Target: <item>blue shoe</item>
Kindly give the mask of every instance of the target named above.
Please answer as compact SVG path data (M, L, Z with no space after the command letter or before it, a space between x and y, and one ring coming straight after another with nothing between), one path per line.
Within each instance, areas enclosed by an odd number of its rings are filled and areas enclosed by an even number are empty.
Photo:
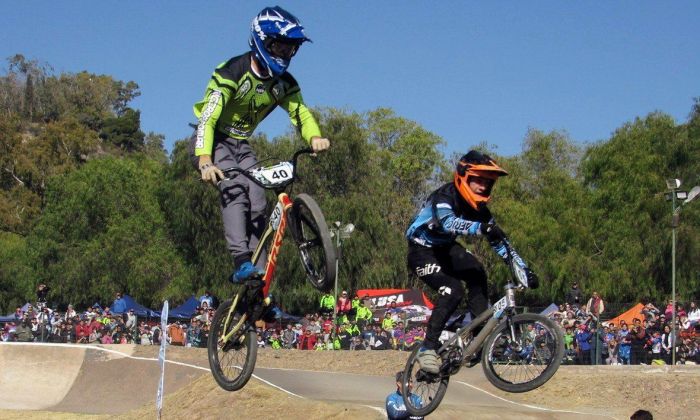
M229 279L232 283L236 284L240 284L248 280L255 275L261 275L264 273L256 268L251 262L248 261L240 265L233 275Z

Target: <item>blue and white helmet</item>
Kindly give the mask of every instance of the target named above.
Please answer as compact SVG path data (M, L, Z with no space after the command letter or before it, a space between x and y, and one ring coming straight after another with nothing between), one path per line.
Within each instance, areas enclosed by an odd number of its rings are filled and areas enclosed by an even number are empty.
M251 32L249 44L259 64L265 67L269 76L275 77L284 73L289 65L292 58L302 43L311 40L305 36L303 27L298 19L290 13L278 6L264 8L253 20L251 24Z

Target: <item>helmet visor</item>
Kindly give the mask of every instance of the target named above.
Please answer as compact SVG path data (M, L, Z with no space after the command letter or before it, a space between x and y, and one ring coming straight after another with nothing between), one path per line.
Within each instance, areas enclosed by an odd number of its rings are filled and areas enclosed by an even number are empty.
M300 42L288 41L273 38L266 42L265 45L267 50L271 56L285 60L290 60L297 52L301 43Z
M474 193L484 197L489 197L497 178L490 176L482 176L483 174L476 175L472 175L468 176L467 180L468 186Z

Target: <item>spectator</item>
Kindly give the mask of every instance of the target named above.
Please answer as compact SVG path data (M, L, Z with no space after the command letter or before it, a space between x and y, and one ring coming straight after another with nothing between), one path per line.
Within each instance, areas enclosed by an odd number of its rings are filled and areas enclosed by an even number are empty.
M361 336L355 336L354 338L353 336L350 346L350 350L365 350L366 348L364 344L364 341Z
M273 332L269 338L268 340L272 349L280 349L282 348L279 337L276 332Z
M299 350L314 350L316 341L316 336L312 334L310 330L307 329L299 340Z
M321 314L328 315L332 314L335 307L335 298L331 293L326 293L320 298L319 311Z
M641 312L644 314L646 319L649 320L656 320L656 319L659 315L661 311L655 306L651 302L647 302L644 306Z
M21 308L22 307L16 307L15 313L13 315L16 322L22 320L24 314Z
M324 318L321 325L323 334L324 342L327 342L333 330L333 324L332 320L329 315L324 315Z
M338 299L337 306L337 313L346 315L350 312L351 308L351 302L349 298L348 299L348 295L347 291L342 291L341 295Z
M133 336L133 332L136 330L137 326L137 318L134 309L129 309L127 313L127 319L125 325L125 329L131 333Z
M34 340L34 337L32 333L32 326L31 322L28 317L24 317L21 322L17 325L15 330L15 334L17 338L17 341L22 342L30 342Z
M167 336L169 341L169 344L174 345L185 346L185 334L179 321L175 321L177 322L168 326Z
M104 344L114 344L113 337L110 333L109 329L105 327L104 326L102 330L101 343Z
M161 344L162 334L161 328L157 325L156 325L152 327L151 332L151 336L152 344L155 345L159 345Z
M75 329L76 343L87 343L89 339L90 333L90 329L86 322L86 318L81 318L78 325L76 325Z
M199 298L200 306L204 306L205 302L207 307L208 308L212 308L214 303L214 299L209 290L206 290L204 294L205 295L200 296Z
M687 318L691 326L693 326L697 325L700 321L700 308L695 304L697 303L693 301L691 302L690 303L689 310L687 314Z
M68 305L68 309L66 309L66 313L64 314L63 315L63 320L65 321L69 321L67 320L72 319L79 315L78 314L73 308L73 305L69 303Z
M630 334L631 338L631 348L630 363L633 365L646 364L648 363L646 355L645 347L647 343L648 335L643 327L638 324L639 320L635 320L638 322L632 327Z
M608 357L606 360L606 364L611 365L619 365L620 363L618 356L619 352L619 346L617 340L613 338L608 340L607 344L608 350Z
M37 299L37 307L42 308L46 306L47 299L46 301L46 299L50 289L46 284L38 284L36 293Z
M605 308L603 300L596 291L594 291L591 298L588 301L586 305L586 312L590 314L595 318L596 322L600 317L600 315L604 312Z
M663 330L663 334L660 335L660 339L661 355L666 364L672 364L672 349L676 341L669 325L665 325Z
M119 314L123 313L127 310L127 306L126 302L122 296L121 292L117 292L115 296L115 298L112 305L112 310L114 313Z
M389 420L420 419L424 418L422 417L411 416L408 412L405 405L404 399L401 393L403 371L398 371L395 376L396 384L396 391L387 396L385 403L386 410ZM409 398L414 406L419 408L422 407L422 399L417 395L411 393L413 383L411 379L408 385Z
M284 348L288 349L295 348L297 341L297 337L296 333L292 328L291 322L287 327L282 334L282 341Z
M666 363L663 361L662 350L662 340L660 332L657 329L653 334L650 340L651 357L650 358L651 363L657 363L661 362Z
M575 338L577 344L579 360L579 364L586 365L591 365L591 357L590 353L591 347L591 339L592 337L585 324L580 324L578 328L579 328Z
M576 281L574 281L571 286L571 289L567 292L566 297L566 301L569 305L574 306L580 306L582 303L583 297L581 292Z
M349 330L349 323L345 322L338 330L335 338L339 341L340 349L345 350L349 350L352 338L352 336Z
M356 310L355 319L360 329L364 329L365 325L371 322L373 316L372 312L366 305L366 300L359 300L358 306Z
M391 312L386 310L384 319L382 321L382 329L388 332L392 332L394 327L394 322L391 316Z

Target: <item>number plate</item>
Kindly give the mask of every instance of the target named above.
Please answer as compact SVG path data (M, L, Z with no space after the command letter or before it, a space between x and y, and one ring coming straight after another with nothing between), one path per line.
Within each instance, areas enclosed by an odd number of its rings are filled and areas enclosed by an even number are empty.
M293 176L293 165L289 162L282 162L272 166L260 168L252 171L252 175L263 184L273 186L283 184L291 180Z
M279 227L282 215L283 207L282 203L278 202L271 216L270 217L270 222L272 226L273 230L275 230L276 231Z
M505 296L502 298L493 305L494 317L498 318L507 307L508 305L507 296Z

